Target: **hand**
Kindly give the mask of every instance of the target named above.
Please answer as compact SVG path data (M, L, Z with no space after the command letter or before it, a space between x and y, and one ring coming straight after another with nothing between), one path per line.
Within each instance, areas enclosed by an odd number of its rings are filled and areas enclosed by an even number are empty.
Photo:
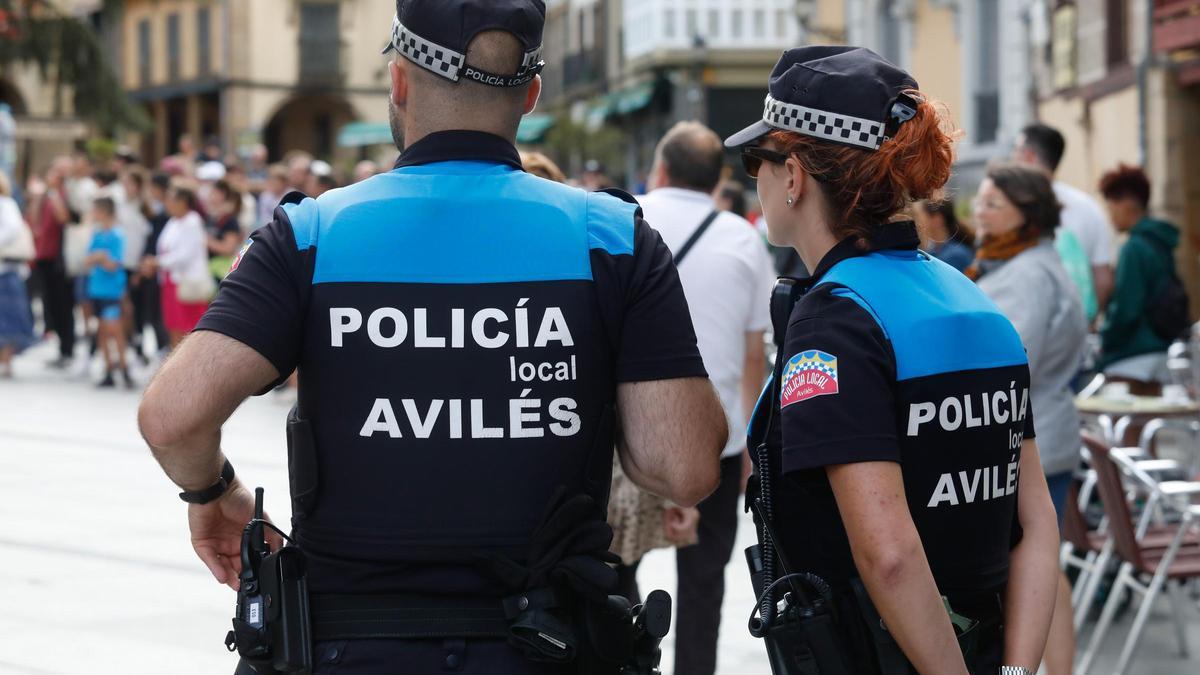
M670 506L664 510L664 534L668 541L675 545L687 545L695 541L700 515L698 509L691 507Z
M188 520L193 548L218 582L225 584L236 591L240 584L239 576L241 572L241 543L243 530L254 514L254 496L237 479L217 501L202 505L188 504ZM268 528L266 532L266 538L271 551L277 550L282 544L282 537ZM264 519L269 520L264 512Z

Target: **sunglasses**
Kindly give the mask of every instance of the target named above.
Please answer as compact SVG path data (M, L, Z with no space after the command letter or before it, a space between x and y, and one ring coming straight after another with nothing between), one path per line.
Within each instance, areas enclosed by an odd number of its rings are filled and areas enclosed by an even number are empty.
M741 158L745 172L752 178L757 178L763 161L781 165L785 164L788 155L776 152L757 146L750 146L742 149Z

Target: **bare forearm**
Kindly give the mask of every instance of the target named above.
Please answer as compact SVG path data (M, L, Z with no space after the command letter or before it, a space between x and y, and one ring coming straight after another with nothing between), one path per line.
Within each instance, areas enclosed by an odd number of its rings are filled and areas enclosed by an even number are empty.
M766 375L766 365L765 346L762 332L753 332L747 334L746 352L741 385L742 410L747 420L751 417L760 397Z
M967 670L950 621L918 540L913 552L899 558L896 567L880 571L869 564L860 564L859 569L869 593L887 628L918 672L934 674L966 674Z
M1059 533L1035 441L1027 440L1022 444L1018 499L1018 513L1023 532L1022 540L1010 553L1010 568L1005 601L1005 664L1025 667L1036 671L1041 661L1052 619L1059 576L1058 559Z
M188 337L163 366L147 388L138 413L139 428L153 454L173 482L186 489L201 489L212 484L220 472L223 460L220 448L221 426L244 400L278 376L271 363L246 346L226 336L200 330Z
M856 567L886 626L908 658L921 673L965 675L967 670L947 613L943 605L904 494L903 479L899 465L891 462L863 462L826 468L849 540Z
M1005 600L1005 665L1024 666L1035 672L1042 658L1053 613L1058 579L1057 532L1026 532L1021 542L1011 553L1009 578Z

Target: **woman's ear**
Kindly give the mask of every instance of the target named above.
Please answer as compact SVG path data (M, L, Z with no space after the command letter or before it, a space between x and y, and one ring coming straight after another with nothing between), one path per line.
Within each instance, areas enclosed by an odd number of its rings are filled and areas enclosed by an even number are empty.
M785 188L787 198L790 199L789 204L793 202L798 203L807 189L807 183L811 178L799 162L793 156L789 156L785 163L784 167L788 175Z

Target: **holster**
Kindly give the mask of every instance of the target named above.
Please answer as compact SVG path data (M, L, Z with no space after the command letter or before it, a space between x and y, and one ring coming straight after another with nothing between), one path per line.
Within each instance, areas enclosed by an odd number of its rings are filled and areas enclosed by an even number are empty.
M285 546L261 560L257 582L244 582L238 592L238 610L233 622L234 627L226 639L226 646L234 650L258 672L311 673L313 651L305 557L297 546Z
M837 626L835 610L828 588L820 578L806 573L795 580L796 585L805 585L808 602L803 602L791 593L785 594L768 617L761 617L753 633L763 637L773 675L847 675L858 672L851 666L853 662L850 648ZM760 601L765 590L762 585L762 560L760 546L753 546L745 550L756 595Z

